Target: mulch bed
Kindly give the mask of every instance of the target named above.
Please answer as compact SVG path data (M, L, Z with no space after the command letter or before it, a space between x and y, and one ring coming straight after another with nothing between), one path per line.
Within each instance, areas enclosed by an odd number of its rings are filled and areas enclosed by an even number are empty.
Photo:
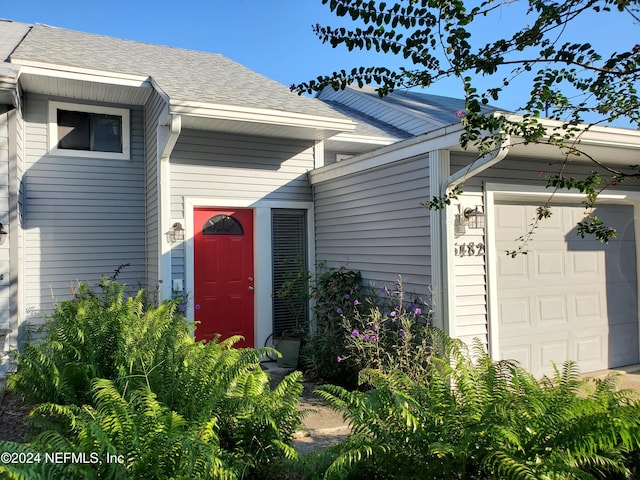
M24 442L29 440L31 432L30 427L27 421L27 416L33 407L24 401L22 396L11 392L5 389L0 388L0 440L20 442Z

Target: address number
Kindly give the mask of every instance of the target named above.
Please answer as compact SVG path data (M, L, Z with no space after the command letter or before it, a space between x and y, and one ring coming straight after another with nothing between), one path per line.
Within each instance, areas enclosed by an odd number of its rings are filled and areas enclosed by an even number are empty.
M479 243L471 242L467 243L457 244L459 243L454 244L454 252L456 256L464 257L467 256L483 256L485 253L485 245L479 242Z

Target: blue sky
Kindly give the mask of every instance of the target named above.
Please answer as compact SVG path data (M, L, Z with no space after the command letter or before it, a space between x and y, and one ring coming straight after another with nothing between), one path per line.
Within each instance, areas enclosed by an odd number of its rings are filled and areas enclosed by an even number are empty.
M381 64L392 67L400 65L401 61L392 57L332 48L318 40L311 28L314 23L336 26L345 25L345 20L336 18L320 0L160 0L156 1L138 0L6 0L0 9L0 17L26 23L38 23L145 42L219 53L286 85L297 83L343 68L348 69L355 66ZM619 22L620 18L613 14L606 16L596 16L565 32L567 39L579 41L590 41L602 49L627 49L639 39L637 28ZM510 29L522 23L524 13L522 1L501 10L479 33L479 37ZM433 86L427 91L434 94L462 97L459 81L448 81ZM523 104L522 89L513 88L498 103L501 108L514 109Z

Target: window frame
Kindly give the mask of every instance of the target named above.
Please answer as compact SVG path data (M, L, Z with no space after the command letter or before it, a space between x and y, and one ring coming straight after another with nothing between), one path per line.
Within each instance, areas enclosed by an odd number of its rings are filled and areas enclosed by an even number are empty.
M59 156L103 159L130 160L130 111L125 108L110 107L102 106L70 103L54 101L50 101L48 107L48 116L49 123L48 127L49 139L49 154ZM57 116L58 110L77 112L92 114L104 114L122 117L122 152L109 152L90 150L78 150L57 148L59 142Z

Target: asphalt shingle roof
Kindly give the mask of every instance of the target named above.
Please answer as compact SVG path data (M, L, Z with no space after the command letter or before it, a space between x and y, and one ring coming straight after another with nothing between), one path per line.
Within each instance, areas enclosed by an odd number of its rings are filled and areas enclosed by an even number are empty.
M336 118L345 118L318 100L299 96L280 83L257 73L229 59L222 55L144 43L36 24L11 56L12 61L25 60L95 70L153 77L161 89L173 100L251 107Z
M15 48L28 32L31 26L27 24L20 23L7 20L0 20L0 62L4 62L6 63L0 63L0 74L4 75L17 74L17 68L5 62Z

